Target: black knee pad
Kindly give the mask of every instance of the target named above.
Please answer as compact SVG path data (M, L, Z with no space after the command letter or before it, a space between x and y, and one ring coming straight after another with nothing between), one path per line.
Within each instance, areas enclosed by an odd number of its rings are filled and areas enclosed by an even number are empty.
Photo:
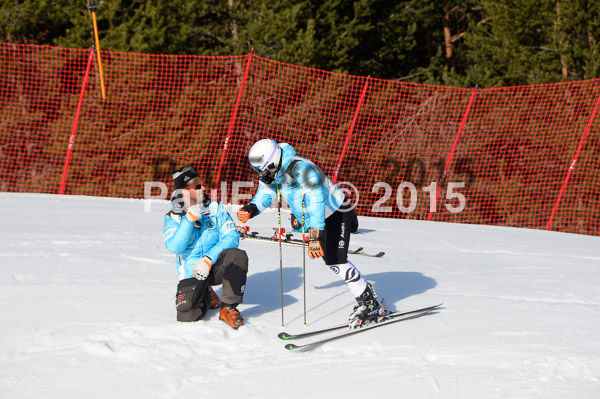
M229 282L231 286L233 293L238 296L242 296L244 292L247 278L247 268L241 267L234 263L227 265L224 271L223 279Z
M181 322L189 322L201 320L205 314L210 305L210 295L208 289L208 282L205 280L201 281L194 278L189 278L180 281L177 288L176 302L177 316L177 320Z

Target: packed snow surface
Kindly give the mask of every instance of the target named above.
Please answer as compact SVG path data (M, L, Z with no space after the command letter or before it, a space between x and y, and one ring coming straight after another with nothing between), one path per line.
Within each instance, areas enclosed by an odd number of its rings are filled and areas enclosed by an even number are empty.
M303 260L301 248L283 246L284 324L282 328L279 258L278 244L245 240L239 246L249 254L250 268L244 304L239 306L247 324L236 331L219 320L216 310L198 323L176 323L174 300L177 277L173 256L165 249L162 236L163 214L170 208L167 201L152 201L150 213L142 200L32 194L0 193L0 398L36 398L310 398L355 397L390 398L599 398L600 390L600 238L534 230L360 217L360 233L352 236L351 249L363 246L367 252L387 252L382 259L350 254L350 258L392 310L409 310L444 302L444 308L435 314L377 329L323 345L309 352L289 352L277 337L278 332L298 333L344 323L355 302L342 281L319 260L306 259L306 297L308 326L304 327ZM277 224L277 212L271 209L249 222L252 230L269 235ZM283 226L289 228L289 213L284 213Z

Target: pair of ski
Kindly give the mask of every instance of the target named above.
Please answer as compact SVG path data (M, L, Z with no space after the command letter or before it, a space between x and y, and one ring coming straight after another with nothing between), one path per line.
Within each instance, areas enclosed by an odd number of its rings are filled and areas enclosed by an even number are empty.
M237 229L240 234L240 238L244 239L248 239L262 241L279 243L276 231L273 237L260 236L257 232L251 232L247 226L242 227L238 226ZM302 246L303 244L302 240L292 238L293 233L282 234L282 244L296 246ZM385 255L385 252L371 253L365 253L363 247L359 247L358 249L354 250L349 250L348 253L353 254L379 258ZM283 228L281 232L286 232Z
M441 309L442 304L432 306L410 311L398 312L394 312L388 315L389 318L374 324L369 325L330 337L325 338L302 345L297 345L293 343L284 345L286 350L306 350L314 348L328 342L340 339L376 328L391 324L421 317ZM322 334L329 332L348 328L348 324L345 324L336 326L299 334L289 334L285 332L278 333L278 338L286 341L302 339Z

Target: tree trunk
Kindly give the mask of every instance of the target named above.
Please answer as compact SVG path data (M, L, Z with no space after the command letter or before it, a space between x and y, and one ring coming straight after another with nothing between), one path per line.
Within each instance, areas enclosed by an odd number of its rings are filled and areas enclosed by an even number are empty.
M450 11L447 11L444 16L444 27L443 25L444 34L445 50L446 58L450 59L453 55L452 42L452 37L449 25L450 15Z
M239 42L238 28L236 20L232 16L231 23L231 31L232 37L235 42ZM234 0L228 0L228 4L231 11L233 10L234 2Z
M239 46L239 35L237 22L233 13L234 5L235 0L228 0L228 5L230 10L231 16L231 21L230 26L231 32L231 36L233 40L233 47L236 48ZM243 66L241 62L237 61L235 63L236 74L237 76L237 81L238 87L241 86L242 79L243 73Z
M568 78L568 68L567 64L566 59L562 51L564 47L563 39L559 36L558 45L558 50L560 58L561 66L561 71L563 78ZM560 6L560 0L556 0L556 5L557 23L559 27L558 32L559 30L559 35L562 35L562 31L560 28L561 23Z

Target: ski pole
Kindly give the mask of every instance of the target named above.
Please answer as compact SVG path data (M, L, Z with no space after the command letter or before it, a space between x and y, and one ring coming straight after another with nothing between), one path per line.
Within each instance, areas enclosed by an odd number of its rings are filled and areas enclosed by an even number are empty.
M281 310L282 326L284 326L284 305L283 282L283 273L282 250L281 227L281 194L278 185L277 188L278 212L278 238L279 244L280 266L280 276L281 298Z
M304 326L307 326L307 319L306 314L307 316L306 305L306 255L305 224L305 209L304 190L302 193L302 241L303 263L303 289L304 291L303 295L304 307Z

